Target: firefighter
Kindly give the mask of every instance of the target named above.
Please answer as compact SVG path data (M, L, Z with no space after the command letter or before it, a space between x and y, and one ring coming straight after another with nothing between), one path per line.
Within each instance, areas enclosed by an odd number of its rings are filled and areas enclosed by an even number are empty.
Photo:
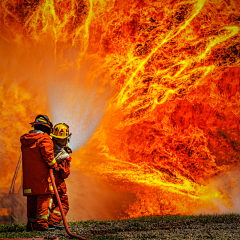
M37 230L41 231L45 231L49 230L52 231L56 229L48 227L48 217L51 206L52 201L52 197L54 193L53 188L50 177L49 169L57 167L56 161L54 157L53 147L53 143L50 137L50 133L52 130L52 124L49 119L46 115L38 115L33 122L29 124L35 129L21 136L20 140L21 144L22 156L23 182L23 195L27 197L27 216L28 220L27 225L27 231Z
M54 155L58 165L56 169L54 169L54 173L55 181L58 193L60 198L64 213L66 215L69 209L69 204L65 180L69 176L70 172L70 168L71 156L72 151L68 144L70 140L71 134L69 134L69 126L64 123L59 123L54 126L53 131L51 135L54 145ZM50 216L49 217L49 226L62 230L65 227L61 223L62 218L59 206L57 200L56 196L53 197L53 202Z

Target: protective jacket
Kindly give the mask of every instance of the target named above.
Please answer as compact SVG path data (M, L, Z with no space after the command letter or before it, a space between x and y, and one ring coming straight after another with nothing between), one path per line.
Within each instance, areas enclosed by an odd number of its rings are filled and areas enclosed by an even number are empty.
M51 139L48 134L40 131L33 130L28 133L23 135L20 139L21 143L22 156L23 178L23 195L33 195L50 194L54 194L53 187L51 181L49 172L49 168L54 168L58 166L54 157L53 147L53 143Z

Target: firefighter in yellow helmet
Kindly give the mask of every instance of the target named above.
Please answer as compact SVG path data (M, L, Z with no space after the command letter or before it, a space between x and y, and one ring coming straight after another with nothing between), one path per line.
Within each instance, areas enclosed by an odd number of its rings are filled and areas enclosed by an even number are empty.
M54 126L53 131L50 135L51 135L54 146L54 156L57 162L57 167L54 171L55 182L65 215L66 215L69 209L69 204L67 192L66 184L64 179L68 177L70 173L70 167L71 157L70 155L72 152L71 148L68 145L71 135L69 132L69 126L65 123L59 123ZM54 227L58 229L64 229L64 227L61 223L62 218L59 206L57 202L56 196L54 194L51 213L48 219L49 227Z

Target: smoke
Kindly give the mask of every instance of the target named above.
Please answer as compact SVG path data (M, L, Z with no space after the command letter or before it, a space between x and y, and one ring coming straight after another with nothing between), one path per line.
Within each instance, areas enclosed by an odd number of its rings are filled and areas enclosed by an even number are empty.
M217 177L213 180L212 184L216 189L227 195L231 197L227 197L221 201L217 200L214 200L214 202L218 207L221 213L226 213L224 214L233 213L240 213L240 170L239 166L238 168L229 171ZM223 202L224 203L226 204L224 206Z
M73 170L70 175L66 180L67 188L69 199L70 208L67 217L68 221L78 221L83 220L83 221L96 219L101 220L118 219L119 211L120 210L116 207L121 205L123 200L123 194L118 192L112 191L107 188L106 184L89 176L83 174Z
M240 212L240 169L238 165L237 167L226 172L212 179L210 185L212 188L221 193L221 197L219 198L212 198L211 203L215 206L211 209L206 207L207 208L199 208L194 211L194 214L198 215L199 214L230 214L234 213L239 214Z

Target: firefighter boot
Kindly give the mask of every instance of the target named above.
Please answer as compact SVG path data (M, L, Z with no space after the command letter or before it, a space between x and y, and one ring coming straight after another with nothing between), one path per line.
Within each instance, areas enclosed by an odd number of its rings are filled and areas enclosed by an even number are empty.
M28 221L26 231L28 232L33 231L33 223L29 222Z
M49 227L58 229L59 230L64 230L65 228L65 226L61 225L55 225L49 224Z

